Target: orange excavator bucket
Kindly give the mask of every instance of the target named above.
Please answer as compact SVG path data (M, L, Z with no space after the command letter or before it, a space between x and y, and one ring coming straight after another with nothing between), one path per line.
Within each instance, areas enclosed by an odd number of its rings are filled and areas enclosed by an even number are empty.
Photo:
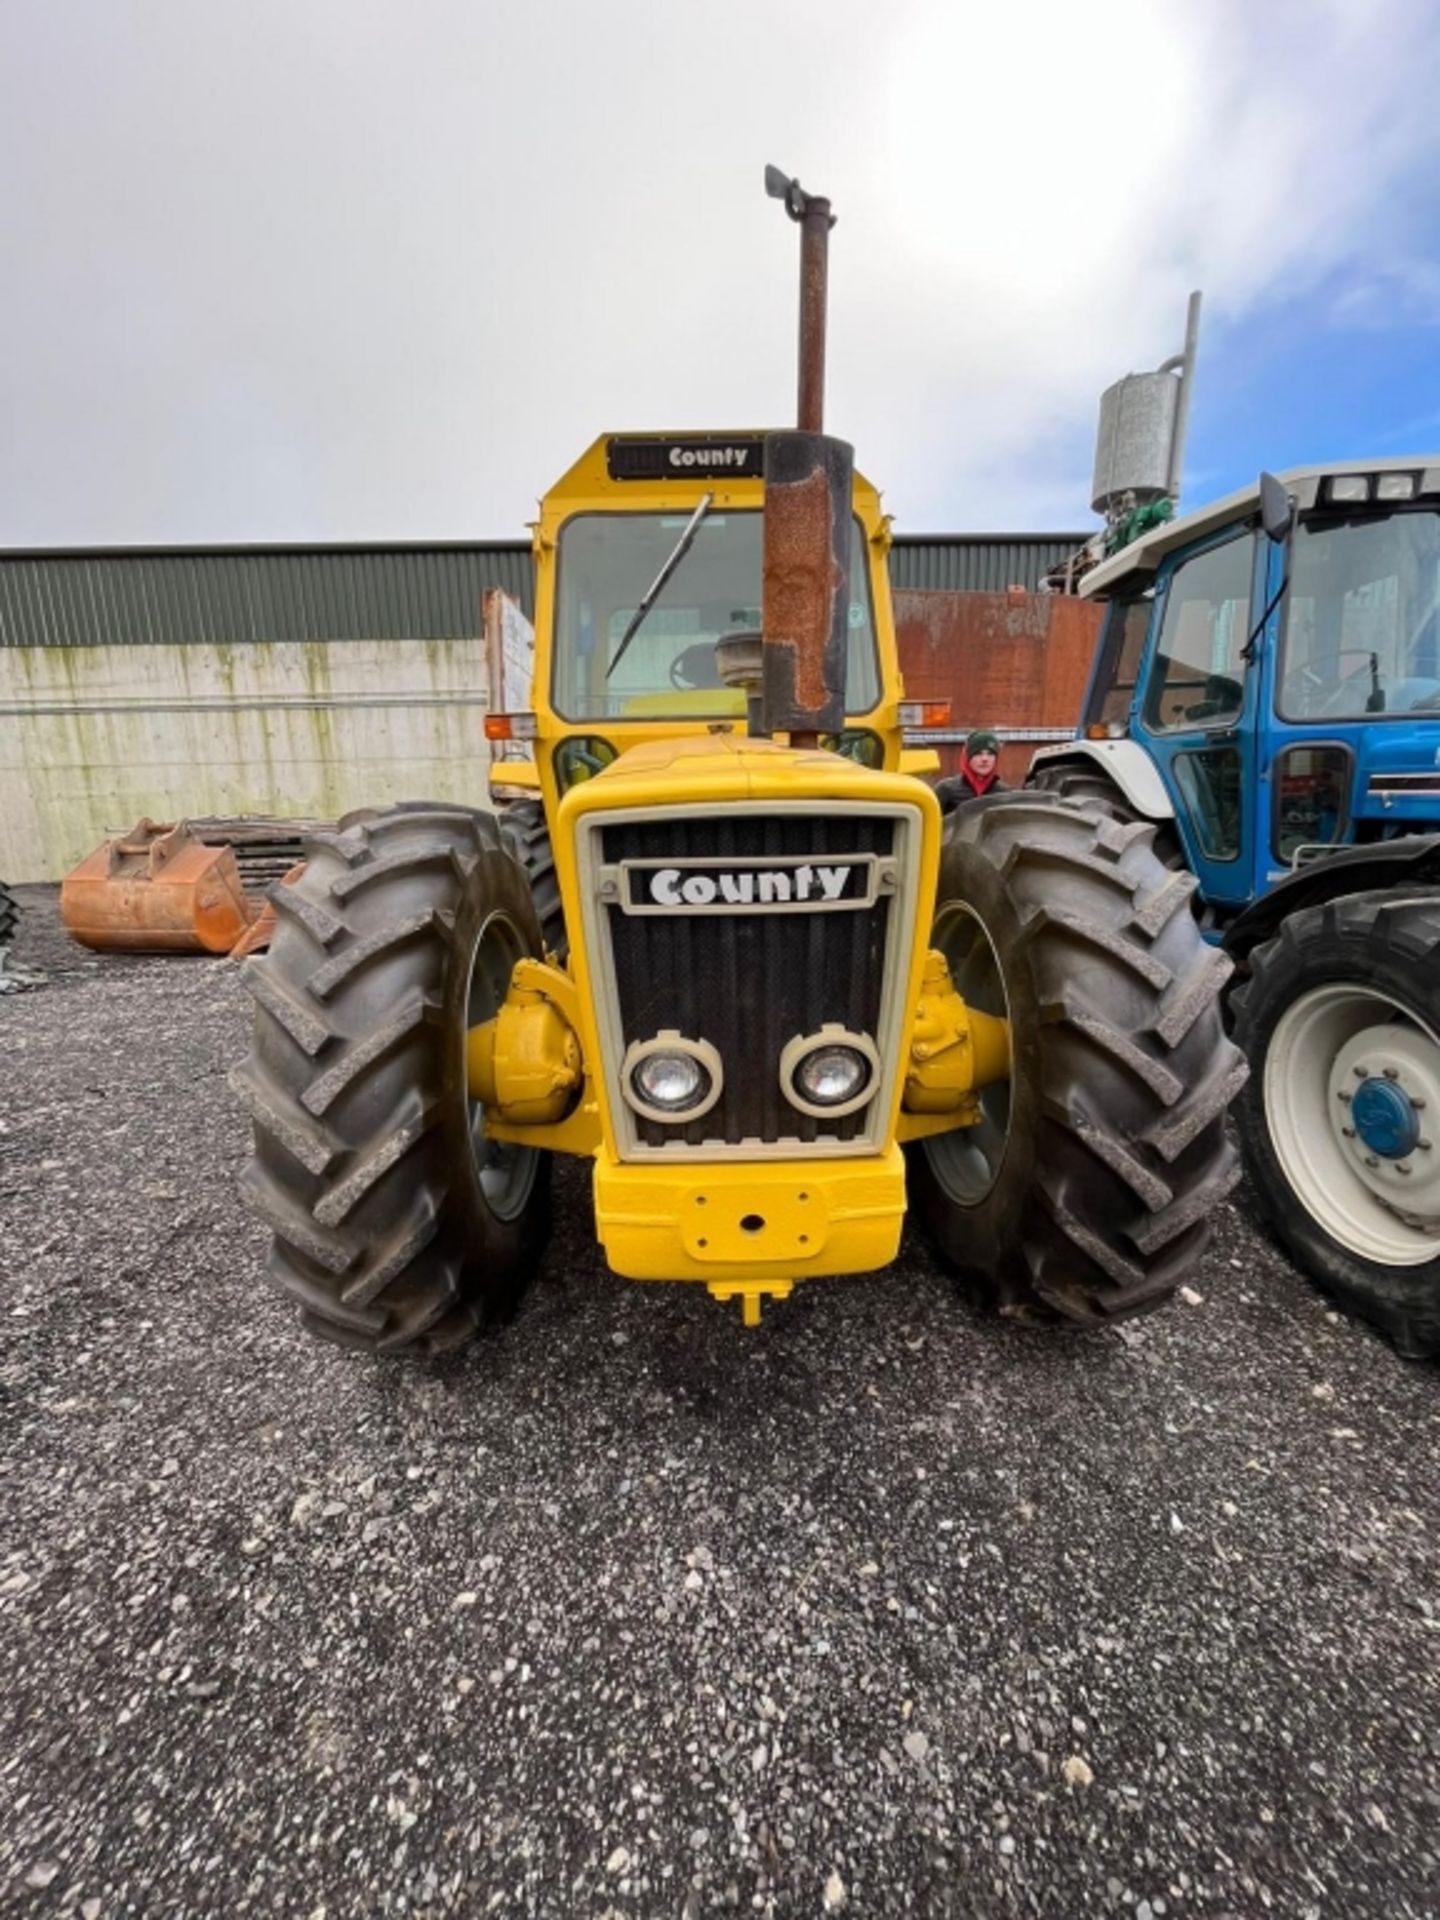
M201 842L186 822L158 823L145 819L130 833L106 843L77 866L62 883L60 909L63 924L74 939L95 951L229 953L259 917L262 903L246 894L233 847Z
M277 924L277 913L272 899L267 895L259 907L259 912L247 931L241 935L232 949L230 958L238 960L268 948ZM279 885L291 885L304 873L306 863L302 861L295 864L280 877Z

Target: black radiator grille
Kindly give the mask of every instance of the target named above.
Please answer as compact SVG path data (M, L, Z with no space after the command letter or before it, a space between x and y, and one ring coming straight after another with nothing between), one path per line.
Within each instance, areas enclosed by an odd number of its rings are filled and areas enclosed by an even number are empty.
M830 1121L804 1115L786 1101L779 1085L779 1056L788 1040L832 1022L877 1039L891 901L883 895L870 906L846 910L757 913L640 915L607 906L623 1035L627 1045L667 1029L714 1044L724 1065L724 1089L718 1106L682 1128L633 1117L643 1145L800 1141L848 1141L865 1132L867 1108ZM887 858L894 849L895 821L887 816L778 814L653 820L607 826L602 831L605 864L629 860L837 859L869 854Z

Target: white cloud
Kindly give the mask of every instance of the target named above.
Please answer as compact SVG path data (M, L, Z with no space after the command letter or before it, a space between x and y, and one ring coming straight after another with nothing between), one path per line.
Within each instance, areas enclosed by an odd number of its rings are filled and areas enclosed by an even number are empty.
M1100 387L1178 347L1187 290L1204 285L1210 315L1230 322L1347 269L1360 311L1384 312L1372 289L1426 284L1412 201L1435 164L1440 50L1425 8L1345 1L1146 9L1120 19L1070 5L900 4L881 14L852 0L746 0L726 10L651 0L559 1L544 9L460 0L254 0L244 8L20 1L7 14L7 62L0 80L0 231L8 290L0 315L0 542L458 536L518 532L538 492L604 427L784 422L793 407L795 233L759 190L761 163L773 159L833 196L831 415L906 527L1084 524L1090 433Z

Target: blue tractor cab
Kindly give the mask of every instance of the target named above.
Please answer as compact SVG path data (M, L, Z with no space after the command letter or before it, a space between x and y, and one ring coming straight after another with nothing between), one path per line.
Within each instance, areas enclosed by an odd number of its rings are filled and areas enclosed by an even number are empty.
M1236 963L1235 1027L1253 1068L1240 1122L1257 1196L1271 1226L1305 1268L1413 1353L1440 1352L1440 455L1295 468L1152 530L1087 573L1080 591L1107 604L1077 740L1037 752L1030 782L1153 824L1164 857L1195 875L1201 923Z

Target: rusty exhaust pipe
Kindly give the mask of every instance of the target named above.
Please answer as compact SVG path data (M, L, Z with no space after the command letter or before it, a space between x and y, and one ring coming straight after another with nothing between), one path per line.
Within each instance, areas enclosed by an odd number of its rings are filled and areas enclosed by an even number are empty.
M764 733L787 733L793 746L814 748L823 734L839 732L844 723L853 501L853 448L823 432L829 229L835 224L828 198L805 194L798 181L767 165L764 187L801 227L801 255L797 429L766 435L762 606L763 678L761 708Z

